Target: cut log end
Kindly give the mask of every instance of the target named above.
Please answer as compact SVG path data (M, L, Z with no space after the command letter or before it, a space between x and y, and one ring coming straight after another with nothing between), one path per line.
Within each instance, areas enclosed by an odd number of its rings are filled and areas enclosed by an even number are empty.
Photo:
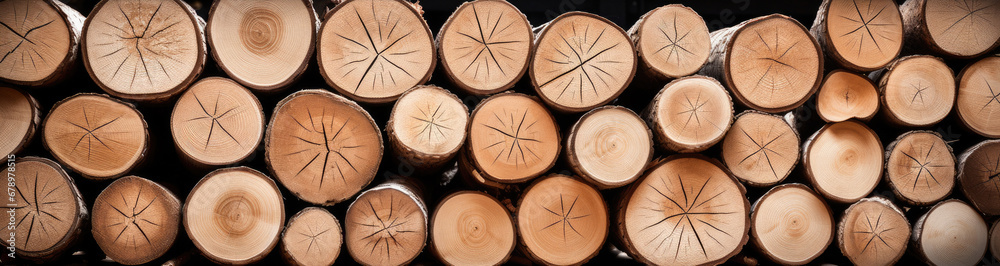
M561 140L558 127L551 113L536 98L516 93L507 93L490 97L479 104L471 116L467 148L471 162L487 178L504 183L514 183L525 182L542 174L554 165L559 153Z
M402 158L418 168L425 169L439 167L453 158L465 141L469 120L469 112L467 107L452 93L440 87L431 85L420 85L404 93L393 107L386 129L391 147Z
M826 76L816 98L816 106L818 115L826 122L841 122L852 118L864 121L868 121L875 115L879 108L879 94L874 84L871 80L864 76L841 70L834 70Z
M117 263L129 265L138 265L147 263L162 256L173 244L179 230L181 203L177 197L157 183L140 177L128 176L117 180L109 185L96 199L93 210L91 231L97 243L107 256Z
M747 111L737 116L733 125L726 135L722 145L722 159L736 178L752 186L770 186L782 182L792 171L797 163L800 154L799 137L797 132L779 116L753 111Z
M722 140L733 121L733 104L726 90L719 82L712 78L703 76L693 76L674 80L664 86L643 113L645 118L653 132L660 147L668 150L685 153L702 151Z
M965 2L936 1L932 0L908 0L900 7L908 42L913 42L916 49L922 49L949 57L958 58L971 58L979 56L992 50L1000 44L1000 29L998 17L989 14L1000 14L1000 5L995 5L995 1L987 0L977 0Z
M289 219L288 224L283 232L281 237L283 254L290 264L295 265L310 266L333 265L340 253L343 240L343 233L338 219L325 209L317 207L307 207Z
M955 101L956 93L955 77L952 70L939 58L921 55L903 57L894 62L882 72L878 82L880 91L882 110L889 122L904 126L917 127L933 125L943 120L951 111Z
M971 204L979 210L987 215L1000 215L1000 140L986 140L968 149L960 156L958 181L963 192Z
M800 184L785 184L774 187L758 200L754 205L751 221L751 233L756 245L765 256L780 264L797 265L807 264L823 253L833 240L834 228L834 223L831 210L824 200L807 187Z
M254 95L234 81L224 78L213 77L203 79L195 84L179 98L174 107L170 122L174 144L185 159L199 166L220 166L236 164L248 158L257 148L264 134L264 114L260 103Z
M39 127L41 119L41 112L38 101L28 93L8 87L0 87L0 113L6 114L0 120L0 124L4 125L0 132L0 139L6 140L0 144L0 155L6 155L17 154L24 148L29 145Z
M638 55L641 60L642 69L647 74L657 78L676 78L690 75L696 73L705 63L708 59L711 46L707 25L701 16L690 8L682 5L667 5L655 9L645 14L629 31L630 37L634 41Z
M619 96L630 83L636 71L637 59L633 44L624 31L615 24L601 17L592 14L580 12L570 12L561 15L545 25L537 36L534 54L530 68L531 81L541 98L555 110L572 113L586 111L609 102Z
M5 11L4 18L0 20L7 28L0 35L5 41L12 41L0 50L0 54L4 55L0 60L0 81L29 86L47 86L59 81L68 76L75 64L84 17L80 13L58 1L13 0L0 3L0 9Z
M119 177L134 168L145 157L148 146L148 134L147 125L142 115L130 104L99 94L78 94L55 104L46 118L43 127L42 138L46 147L56 159L71 169L87 178L101 180Z
M575 173L583 177L596 186L603 189L613 188L627 185L639 177L653 156L652 134L641 118L629 109L618 106L607 106L595 109L585 114L574 125L567 137L566 155Z
M515 247L516 235L512 218L506 208L494 198L482 192L464 191L451 194L441 201L434 213L431 222L431 236L434 254L445 263L453 265L500 265L507 261Z
M812 34L835 62L849 69L860 71L870 71L882 68L898 56L903 46L903 21L895 1L889 0L870 0L860 1L838 0L826 0L821 6L811 30Z
M183 209L184 227L189 237L206 257L217 263L228 264L248 264L258 261L268 254L277 243L285 221L284 206L281 194L273 180L262 173L246 167L220 169L212 172L197 183L188 196Z
M989 138L1000 138L1000 56L990 56L968 66L962 71L958 78L959 86L955 109L958 117L972 131Z
M877 135L867 125L851 120L843 122L828 124L819 130L806 141L803 148L803 162L807 176L817 191L830 200L841 203L852 203L864 197L874 190L880 179L883 169L883 147Z
M975 265L981 261L987 250L988 232L987 225L978 212L960 200L953 199L940 202L934 206L915 223L913 228L912 239L917 255L927 263L931 265Z
M345 236L347 248L353 258L361 264L374 265L402 265L411 262L421 251L425 246L428 235L427 231L428 212L421 198L409 187L395 183L387 183L375 187L360 194L357 199L348 208L345 220Z
M330 205L350 198L371 182L375 175L383 154L383 144L380 130L368 113L354 102L325 90L303 90L290 95L278 103L271 118L265 139L266 161L277 179L294 194L303 200L316 204Z
M17 209L9 216L19 222L15 228L4 226L0 231L5 236L15 237L16 256L38 262L51 261L65 253L70 246L75 243L82 230L81 226L88 217L88 211L73 179L55 162L44 158L34 157L23 157L15 161L16 168L4 168L2 172L3 176L16 176L12 189L17 189L16 196L8 207ZM3 241L2 246L8 247L9 241Z
M534 182L523 194L519 202L516 216L518 233L525 252L533 259L543 264L568 265L582 264L595 256L603 245L608 232L608 209L599 192L589 185L567 176L554 174Z
M911 230L909 223L901 210L888 200L883 198L865 198L851 205L846 211L838 225L837 239L841 253L856 265L893 265L903 256L907 248Z
M933 204L947 197L951 192L955 184L956 168L956 160L951 147L937 133L925 131L912 131L899 136L895 141L887 146L886 155L887 156L885 178L894 192L902 200L912 205L923 206Z
M477 95L487 95L511 88L526 72L534 39L530 24L523 13L514 6L504 0L479 0L464 3L452 14L442 28L437 38L441 62L447 77L460 88L469 93Z

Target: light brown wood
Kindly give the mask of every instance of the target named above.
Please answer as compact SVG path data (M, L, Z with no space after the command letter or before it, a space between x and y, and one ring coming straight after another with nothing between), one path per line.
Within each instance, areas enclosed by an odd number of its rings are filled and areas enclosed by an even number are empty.
M561 141L558 126L551 113L536 98L517 93L503 93L483 100L472 113L469 125L469 134L467 146L470 162L478 169L485 178L504 183L519 183L528 181L542 174L554 165L559 154Z
M600 194L596 189L587 184L565 175L553 174L536 181L525 190L518 202L518 207L515 213L518 233L523 250L530 258L539 263L550 265L570 265L583 264L596 255L604 243L609 231L608 209Z
M653 146L652 134L641 118L631 110L620 106L603 106L590 111L583 115L571 128L566 141L566 157L573 171L579 176L601 189L607 189L619 187L629 184L640 176L653 156Z
M879 94L873 82L865 76L838 69L830 72L825 78L816 98L816 112L825 122L841 122L850 119L857 119L863 121L869 121L877 112L879 108Z
M183 224L188 236L197 248L208 258L214 262L222 264L250 264L258 261L268 254L277 243L285 221L284 203L280 192L272 179L260 172L246 167L236 167L216 170L208 174L195 185L186 199L183 209Z
M204 35L205 23L188 4L180 0L148 1L102 0L92 10L83 27L82 48L83 61L91 78L106 92L119 98L157 103L167 101L187 88L201 73L204 67L207 51Z
M722 145L722 160L736 178L751 186L760 187L771 186L781 182L788 177L798 162L800 153L799 141L800 137L794 128L779 116L750 110L742 113L737 116L733 125L726 135Z
M713 77L721 81L733 94L741 104L757 110L774 113L788 111L801 105L815 93L820 84L822 78L823 58L821 50L817 42L797 20L780 14L774 14L749 20L732 27L721 29L710 33L713 47L708 61L699 74Z
M656 80L662 80L687 76L694 74L707 62L711 45L707 25L701 16L691 8L678 4L671 4L658 7L644 14L628 31L629 37L635 45L637 54L640 59L638 68L640 73L652 77Z
M387 182L363 192L349 205L345 219L345 237L347 249L356 262L367 265L402 265L410 263L423 249L427 241L428 235L428 211L423 201L414 189L403 183Z
M918 257L930 265L977 265L984 256L987 248L988 235L987 226L978 212L960 200L952 199L938 203L917 220L914 224L912 233L913 249Z
M252 93L232 80L218 77L209 77L201 80L190 87L176 102L170 120L171 135L180 156L186 161L203 168L233 165L245 160L253 154L258 147L264 134L264 115L261 104Z
M316 266L333 264L339 256L343 242L343 233L338 219L324 208L314 207L307 207L289 219L288 224L282 233L281 239L282 245L282 253L290 265Z
M672 151L684 153L700 152L714 145L722 140L733 121L733 103L725 89L718 81L710 77L696 75L673 80L664 86L657 94L643 112L643 116L651 129L659 147Z
M384 103L395 101L402 93L416 85L423 84L429 79L437 61L433 37L417 5L404 0L356 0L340 3L328 12L320 29L316 51L320 72L328 84L339 92L357 101L369 103Z
M911 229L909 223L901 210L890 201L881 197L864 198L846 209L837 227L837 240L841 253L856 265L894 265L906 252Z
M1000 260L1000 220L994 222L990 230L990 250L994 259Z
M28 93L15 89L7 87L0 87L0 113L4 114L0 119L0 139L4 140L0 145L0 155L5 155L16 154L29 145L34 138L35 133L39 128L41 121L41 112L38 101Z
M432 249L433 253L445 263L451 265L500 265L507 261L515 247L516 241L516 234L512 218L507 210L493 197L481 192L473 191L459 191L449 195L440 201L433 214L430 225Z
M924 0L908 0L899 7L903 20L907 46L912 50L931 53L954 58L970 58L977 57L992 50L1000 44L1000 30L996 14L1000 14L1000 7L990 0L950 1Z
M468 107L456 96L450 92L440 87L432 85L419 85L401 95L393 107L386 128L390 146L398 156L415 167L422 169L431 169L440 167L452 159L464 144L469 121L469 114Z
M468 153L465 149L462 149L457 156L457 164L458 176L465 185L475 189L489 192L492 195L498 195L506 193L512 193L518 190L517 184L500 183L483 177L483 175L470 161Z
M49 159L28 156L16 159L13 166L8 164L1 173L7 178L7 183L13 182L13 195L5 191L6 208L13 208L13 213L5 213L15 220L6 219L0 231L5 240L0 243L5 247L4 256L11 252L5 248L10 246L9 238L14 237L15 256L35 262L51 262L63 255L76 243L81 233L86 227L88 211L74 181L59 164ZM12 228L9 222L15 221Z
M886 147L885 180L898 199L911 205L924 206L933 204L949 196L955 184L956 168L956 160L952 148L941 137L938 133L927 131L913 131L902 134Z
M311 89L296 92L283 99L275 108L265 136L265 159L270 170L281 183L299 198L315 204L330 205L349 199L370 183L375 175L384 151L380 130L368 113L354 102L325 90Z
M1000 138L1000 56L989 56L971 64L961 71L957 78L958 84L958 90L955 109L957 116L966 127L983 136L990 138Z
M874 189L881 177L884 162L883 153L883 147L877 135L868 127L864 124L853 120L828 124L816 132L803 144L802 155L802 161L806 176L817 191L829 200L840 203L852 203L866 196Z
M954 72L939 58L922 55L916 55L899 58L884 69L871 74L872 80L876 80L878 84L882 114L893 124L909 127L918 127L929 126L940 122L949 114L955 102L956 90Z
M676 264L681 265L712 265L724 262L741 251L748 238L750 205L746 197L745 190L718 161L699 155L673 155L660 162L622 195L616 222L618 236L624 244L624 250L639 262L658 265Z
M0 50L3 56L0 60L0 81L27 86L48 86L65 79L74 69L78 55L81 33L85 17L60 1L50 0L41 1L25 0L13 0L0 3L0 10L5 10L0 17L0 23L5 27L0 32L0 39L4 40Z
M540 97L554 110L569 113L583 112L608 103L618 97L630 83L636 71L637 59L633 44L626 33L614 23L602 17L587 12L566 12L536 29L537 34L529 72L532 84Z
M831 211L827 203L809 188L801 184L794 183L779 185L772 188L754 203L751 218L751 237L761 253L776 263L790 265L801 265L809 263L823 253L833 240L834 228L834 223Z
M525 16L518 8L504 0L477 0L463 3L447 20L437 35L436 42L442 66L446 77L459 88L470 94L485 95L496 93L510 88L526 74L534 40L530 23Z
M95 201L93 208L91 232L96 242L108 257L115 262L128 265L138 265L148 263L162 256L173 244L179 230L181 218L180 213L181 202L175 195L155 182L136 176L127 176L113 182L99 194Z
M52 155L66 167L89 179L102 180L116 178L130 171L145 158L149 144L148 127L142 115L132 105L101 94L82 93L63 100L54 105L45 119L43 125L42 139L45 146Z
M839 65L852 70L866 72L882 68L898 56L903 46L903 22L895 1L891 0L824 0L820 6L810 31L828 56Z
M976 207L979 211L988 215L1000 215L1000 140L986 140L968 149L959 156L959 165L958 182L963 193L971 204Z
M286 88L301 77L312 58L319 23L311 0L249 1L222 0L213 2L206 27L208 44L210 45L213 58L227 75L242 84L258 91L269 92Z

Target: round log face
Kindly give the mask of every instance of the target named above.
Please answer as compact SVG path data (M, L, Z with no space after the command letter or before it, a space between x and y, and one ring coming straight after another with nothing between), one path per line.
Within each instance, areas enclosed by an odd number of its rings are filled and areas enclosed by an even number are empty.
M991 138L1000 138L1000 57L992 56L983 59L969 66L964 70L959 78L959 85L956 106L956 110L961 121L976 133Z
M841 220L838 229L838 239L842 253L857 265L891 265L896 263L906 250L911 230L908 222L902 212L887 200L879 198L866 198L850 206Z
M940 122L950 113L955 102L956 88L954 75L949 67L939 58L928 56L913 56L902 58L895 62L890 72L880 82L883 90L882 97L885 111L905 125L920 126L927 126Z
M757 112L747 112L739 115L731 128L727 133L722 146L722 158L735 177L751 185L758 186L767 186L781 182L790 174L798 160L800 152L799 137L789 124L779 117Z
M656 71L670 77L679 77L691 75L698 71L708 59L711 46L708 29L702 17L692 9L682 6L669 5L655 9L646 15L638 31L639 40L635 46L644 63Z
M246 158L255 151L264 134L264 116L261 105L253 94L232 80L212 77L204 79L193 85L177 102L171 116L171 130L174 141L181 152L198 162L209 165L226 165L236 163Z
M468 145L471 160L487 177L500 182L513 183L526 181L539 175L553 166L558 156L560 141L558 126L549 112L540 102L522 94L501 94L487 99L479 105L473 113L469 131Z
M0 145L0 155L12 154L17 152L27 145L26 140L30 139L34 133L37 125L38 110L36 104L29 94L7 87L0 87L0 113L4 114L0 119L0 140L4 140Z
M790 18L782 16L770 16L753 22L740 29L728 48L726 71L734 95L750 107L765 111L775 111L788 110L798 106L813 94L820 80L820 72L822 59L818 46L812 36L808 34L800 23Z
M972 205L982 212L988 215L1000 215L1000 140L989 140L978 144L962 155L962 160L960 164L960 170L958 179L962 190Z
M1000 37L1000 27L996 26L999 21L997 14L1000 14L1000 6L990 0L976 0L960 2L928 0L924 2L924 19L926 23L926 28L935 44L941 49L950 54L961 57L971 57L982 54L995 47Z
M595 182L600 187L619 187L634 181L642 172L652 158L653 146L652 136L646 124L633 112L626 108L615 106L597 108L587 113L574 125L573 134L568 139L567 154L576 166L574 170Z
M908 201L922 205L928 205L947 197L951 192L955 182L956 170L956 161L951 149L939 135L929 132L914 132L901 135L888 154L887 165L887 178L896 193Z
M928 263L932 265L975 265L980 262L987 249L988 233L987 225L976 210L959 200L947 200L936 205L926 214L920 218L919 223L914 229L914 235L918 235L916 241L918 251L922 254Z
M445 263L453 265L499 265L506 261L515 247L516 237L513 221L508 212L496 199L484 193L464 191L455 193L442 200L434 214L431 224L431 237L435 252Z
M142 115L131 106L103 95L91 94L80 94L57 103L46 118L44 125L43 139L47 148L58 160L71 169L87 177L95 179L106 179L120 176L133 168L145 155L148 138L147 127Z
M0 54L4 55L0 60L0 79L18 83L28 83L41 82L55 75L61 65L71 53L70 49L73 42L67 22L56 8L47 1L29 0L12 0L0 3L0 10L5 10L0 18L0 22L6 28L0 32L0 40L4 40L4 44L0 49Z
M455 81L460 87L476 94L488 94L504 90L513 86L526 72L534 36L530 25L524 15L514 6L502 0L481 0L465 3L458 8L443 28L438 38L442 64L451 79Z
M310 266L331 265L335 262L341 251L343 235L339 222L335 216L325 209L317 207L307 207L298 213L289 220L288 225L282 235L282 240L284 251L291 258L292 262L299 265Z
M418 153L433 156L443 156L454 154L464 142L469 119L467 107L453 94L439 87L431 86L419 86L400 97L392 111L393 122L391 125L394 136L402 145Z
M894 59L899 54L903 44L903 28L901 15L894 1L890 0L874 0L860 1L836 0L830 2L827 14L826 25L829 41L833 46L831 50L839 57L850 64L862 69L875 69L883 67Z
M763 253L773 260L781 264L802 265L810 262L824 252L833 239L833 218L830 210L826 203L808 188L800 184L789 184L773 188L755 203L751 221L751 233L757 246L765 250Z
M94 238L106 255L116 262L129 265L135 265L147 263L161 256L171 247L177 235L180 223L180 201L171 193L156 183L140 177L129 176L117 180L109 185L96 199L93 209L92 231Z
M522 243L533 257L547 264L570 265L583 263L596 254L603 244L608 233L608 212L607 207L598 191L585 183L578 181L567 176L553 175L535 182L525 192L519 202L519 207L516 214L518 226L517 227Z
M671 150L681 152L696 152L706 149L721 140L732 123L733 117L733 105L725 88L717 81L712 78L701 76L693 76L675 80L665 86L655 98L655 110L649 110L656 113L654 130L662 133L661 145Z
M866 121L874 116L878 110L879 106L879 95L877 90L872 82L867 77L846 71L839 70L835 70L827 75L818 93L816 103L817 112L824 121L831 122L840 122L854 118Z
M875 187L880 179L883 169L883 148L877 135L863 123L851 121L829 124L818 131L811 139L804 152L804 163L809 177L818 191L826 197L837 202L848 203L857 201L870 193Z
M347 248L351 255L357 262L368 265L400 265L410 263L422 250L426 242L427 235L427 214L422 202L408 189L403 189L394 185L382 185L362 193L350 206L347 211L345 221L345 240Z
M25 157L15 161L16 168L15 172L9 172L10 168L5 167L1 173L6 177L15 176L14 187L16 195L13 202L14 206L7 206L15 210L11 217L17 221L14 228L5 226L0 231L5 236L15 236L16 255L31 258L46 258L63 251L70 241L78 232L82 216L86 216L86 210L82 205L82 198L73 181L59 165L51 160L34 157ZM6 238L2 243L5 248L9 243Z

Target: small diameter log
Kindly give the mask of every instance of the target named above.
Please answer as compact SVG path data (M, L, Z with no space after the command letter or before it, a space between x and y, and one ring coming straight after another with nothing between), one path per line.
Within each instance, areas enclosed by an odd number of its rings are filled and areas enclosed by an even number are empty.
M222 0L214 2L209 13L207 28L207 38L213 57L223 71L230 77L246 86L259 91L270 92L282 89L294 82L304 73L315 49L316 34L319 23L311 0L249 1Z
M137 176L127 176L113 182L101 192L94 202L91 231L96 242L106 255L115 262L128 265L138 265L147 263L160 257L172 246L179 230L181 218L180 214L181 202L175 195L155 182Z
M52 0L39 1L33 0L13 0L0 3L0 10L4 10L4 15L0 22L6 29L0 33L0 39L5 40L0 52L3 56L0 60L0 81L27 86L45 86L53 84L64 79L73 71L78 53L82 28L86 18L78 12L60 1Z
M437 35L436 41L441 62L446 77L459 88L468 93L475 95L487 95L509 89L526 74L534 40L530 23L522 12L513 5L504 0L478 0L463 3L447 20Z
M900 126L913 127L923 127L932 125L940 122L949 114L955 102L956 92L956 86L954 72L939 58L922 55L913 55L899 58L884 69L871 74L872 79L878 82L882 114L892 123Z
M670 4L653 9L642 16L628 31L628 35L635 46L639 59L638 72L657 80L663 80L691 75L695 73L707 62L711 45L707 25L701 16L692 9L686 6L678 4Z
M1000 13L1000 5L996 5L993 0L976 0L959 2L928 0L908 0L899 7L902 16L907 46L912 50L924 52L929 52L952 58L974 58L989 52L1000 45L1000 21L996 15Z
M887 199L876 197L863 199L847 208L837 227L837 240L841 253L856 265L894 265L905 253L910 235L910 225L903 213L900 209Z
M0 113L4 114L0 119L0 139L4 140L0 145L0 156L5 155L17 154L32 141L41 121L41 112L38 101L28 93L15 89L7 87L0 87Z
M45 146L52 155L70 169L89 179L102 180L119 177L130 171L145 158L149 144L148 127L142 115L132 105L101 94L82 93L56 103L44 121L42 139Z
M609 230L608 209L599 192L591 186L568 176L553 174L536 181L524 191L518 203L516 214L517 228L523 250L532 259L539 263L549 265L575 265L584 263L595 256L603 245Z
M986 140L970 148L959 156L959 165L958 182L962 191L972 205L976 207L979 211L987 215L1000 215L1000 140Z
M326 209L317 207L307 207L289 219L288 223L281 235L282 251L283 256L290 265L314 266L327 265L332 265L339 256L343 242L343 234L339 220Z
M345 218L345 236L347 249L352 257L359 263L367 265L402 265L410 263L423 249L426 244L428 235L428 211L423 201L410 186L400 183L390 182L379 185L360 194L355 201L349 205Z
M4 241L0 241L4 248L9 248L8 236L13 237L16 256L38 262L51 262L64 253L74 244L85 227L84 223L88 218L88 211L74 181L59 164L49 159L28 156L17 159L13 166L5 167L1 173L8 178L13 178L11 187L16 195L5 194L13 198L4 206L14 210L10 217L16 223L6 225L0 229L0 234L4 235Z
M375 175L383 154L383 145L380 130L368 113L354 102L325 90L313 89L299 91L290 95L277 104L266 132L265 143L265 159L269 168L278 180L296 196L311 203L325 205L332 205L350 198L371 182Z
M602 17L593 14L581 12L567 12L536 29L537 35L530 68L530 79L536 91L547 104L557 111L570 113L583 112L608 103L618 97L630 83L636 71L637 59L633 44L626 33L614 23Z
M868 195L879 182L883 169L883 147L877 135L868 127L864 124L853 120L843 122L827 124L811 136L803 145L802 160L806 176L818 192L828 199L840 203L852 203Z
M264 134L264 115L261 104L252 93L232 80L218 77L210 77L201 80L195 84L179 98L174 107L170 123L171 131L175 146L184 160L198 167L203 168L236 164L247 159L258 147Z
M722 145L722 159L736 178L751 186L760 187L771 186L781 182L788 177L798 162L800 154L800 139L798 133L782 117L756 111L748 110L738 115L733 125L726 135Z
M652 134L642 119L631 110L620 106L605 106L590 111L583 115L572 127L567 137L566 144L566 157L575 173L601 189L607 189L619 187L629 184L641 175L647 164L652 160L653 152L653 146Z
M1000 220L996 220L993 224L990 230L990 250L994 259L996 260L1000 260Z
M662 161L623 194L616 219L617 235L622 241L624 250L632 257L643 263L661 265L672 264L695 265L710 265L723 263L740 251L748 239L750 205L745 195L745 190L718 161L699 155L674 155Z
M357 0L342 2L328 12L319 33L316 55L320 72L328 84L339 92L357 101L368 103L387 103L395 100L405 91L419 84L423 84L429 79L437 61L433 37L418 5L402 0Z
M822 85L816 97L816 112L825 122L841 122L850 119L857 119L863 121L869 121L877 112L879 108L879 94L873 82L865 76L842 70L833 70L826 76Z
M814 192L805 185L794 183L780 185L773 188L754 203L751 218L751 235L756 247L760 249L761 253L776 263L790 265L800 265L807 264L823 253L833 240L834 236L834 223L830 207Z
M210 173L196 184L188 196L183 209L183 222L185 230L193 243L208 259L221 264L249 264L258 261L268 254L277 243L285 220L285 211L282 196L273 180L262 173L247 167L237 167L216 170Z
M699 152L707 149L723 139L733 120L733 103L724 87L716 80L710 77L696 75L673 80L662 88L643 112L643 116L653 133L659 147L676 152L686 153Z
M903 22L898 8L894 0L824 0L820 6L815 19L810 30L811 35L815 37L820 45L830 58L839 65L855 71L866 72L882 68L893 60L899 55L903 45Z
M419 85L400 96L393 108L386 126L386 130L391 148L405 161L420 169L430 169L437 168L451 160L460 149L465 141L469 120L469 111L465 104L456 96L450 92L440 87L431 85Z
M482 101L471 114L467 147L470 161L485 178L502 183L519 183L528 181L544 173L554 165L558 157L561 140L558 127L552 115L545 106L535 98L520 93L506 93L493 96Z
M774 113L789 111L801 105L814 94L820 84L822 78L823 58L821 50L817 42L797 20L780 14L774 14L749 20L735 26L715 31L710 34L713 45L709 59L705 66L701 69L700 74L713 77L723 82L741 104L757 110Z
M887 159L885 163L885 180L899 199L908 204L918 206L924 206L933 204L947 197L951 192L955 184L956 168L956 159L951 147L944 141L938 133L927 131L912 131L903 134L887 146L885 155Z
M157 103L167 101L188 87L200 74L204 68L207 52L204 35L205 22L197 16L189 5L180 0L158 1L147 1L103 0L93 8L83 27L82 53L85 66L92 79L106 92L117 97L133 100Z
M988 233L987 225L978 212L960 200L950 199L936 204L927 213L920 217L914 225L912 234L913 248L918 256L930 265L977 265L984 256L987 249Z
M968 66L958 74L958 92L955 109L958 117L966 127L983 136L990 138L1000 138L1000 56L989 56Z
M506 208L493 197L481 192L473 191L461 191L449 195L442 200L433 214L430 225L432 249L433 253L445 263L451 265L500 265L507 261L515 247L516 239L516 234L512 218Z

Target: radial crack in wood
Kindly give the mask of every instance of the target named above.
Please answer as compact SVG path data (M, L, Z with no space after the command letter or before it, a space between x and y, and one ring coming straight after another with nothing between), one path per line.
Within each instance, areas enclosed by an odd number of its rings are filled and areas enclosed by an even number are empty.
M566 156L574 172L599 188L604 189L616 188L629 184L640 176L653 156L653 146L652 134L642 119L631 110L620 106L606 106L594 109L583 115L572 127L566 141Z
M639 72L658 80L688 76L695 73L707 62L711 46L707 25L700 15L690 8L679 4L670 4L652 10L643 15L628 31L629 37L635 45L639 60Z
M913 226L912 238L913 248L921 259L929 265L975 265L979 263L987 250L988 232L987 225L978 212L960 200L950 199L937 204L919 218Z
M500 265L507 261L514 249L516 241L516 234L512 218L507 209L493 197L481 192L471 191L461 191L449 195L442 199L433 214L430 225L432 249L433 253L445 263L452 265Z
M35 133L39 128L41 121L41 113L40 106L37 100L28 93L16 89L5 87L0 87L0 113L6 114L0 117L0 140L4 140L0 145L0 156L16 154L29 145L34 138Z
M428 211L422 199L409 186L399 183L388 182L361 193L357 198L348 208L345 220L345 236L347 248L351 255L357 262L367 265L402 265L410 263L424 248L428 235Z
M521 183L535 178L554 166L560 150L561 140L558 127L552 114L535 98L520 93L505 93L488 98L480 103L472 113L469 125L469 134L467 146L470 162L487 178L497 182L508 183Z
M503 0L478 0L463 3L448 19L439 31L436 41L439 51L442 66L446 77L466 92L477 95L487 95L511 88L526 72L534 38L530 23L522 12L514 6Z
M196 83L178 99L174 107L170 122L172 136L179 153L186 161L203 168L236 164L250 157L258 147L264 134L264 115L261 105L255 96L249 91L230 79L216 77L204 78Z
M781 182L788 177L798 162L800 151L798 133L787 123L781 117L756 111L746 111L737 116L733 125L726 135L722 145L722 159L736 178L751 186L760 187L771 186Z
M469 114L468 107L456 96L450 92L440 87L432 85L420 85L402 94L393 107L386 128L390 145L401 158L415 167L422 169L436 169L451 160L464 144L469 121Z
M672 151L684 153L700 152L714 145L724 137L733 121L733 103L725 89L719 82L710 77L697 75L673 80L664 86L642 113L652 131L660 147Z
M954 58L974 58L986 53L1000 45L1000 19L1000 5L991 0L956 0L948 1L926 0L908 0L899 7L903 20L907 46L916 52L928 52Z
M825 0L820 6L810 32L833 61L846 68L858 71L871 71L884 67L899 55L903 45L903 22L895 1L889 0Z
M94 203L91 233L95 240L104 253L115 262L128 265L138 265L147 263L162 256L173 244L180 227L180 211L181 203L175 195L155 182L137 176L127 176L113 182L99 194Z
M886 147L885 179L894 192L902 201L912 205L923 206L935 203L947 197L951 192L955 184L956 168L956 160L952 148L941 137L938 133L927 131L911 131L901 135Z
M902 211L890 201L883 198L874 197L863 199L847 208L837 227L837 238L840 252L856 265L894 265L905 253L910 235L910 225Z
M816 98L816 112L825 122L841 122L852 118L868 122L877 112L879 108L879 94L873 82L865 76L838 69L830 72L825 78Z
M81 33L85 17L60 1L50 0L41 1L33 0L12 0L0 3L0 23L3 27L0 31L0 40L4 40L0 48L0 81L29 86L48 86L64 79L72 72L78 55Z
M539 263L553 265L572 265L583 264L595 256L603 245L609 230L608 209L600 193L594 188L569 176L554 174L533 182L521 196L516 213L517 228L520 241L526 254Z
M963 193L972 205L976 207L979 211L988 215L1000 215L1000 140L986 140L968 149L959 156L959 168L958 181Z
M282 243L282 254L291 265L311 266L332 265L339 256L343 242L343 233L338 219L324 208L314 207L307 207L289 219L288 224L282 233L281 239Z
M834 222L830 208L825 201L809 188L801 184L793 183L780 185L771 189L754 203L751 218L751 237L763 255L780 264L793 265L801 265L809 263L822 254L827 247L832 243L834 236Z
M989 56L966 67L958 76L958 90L955 109L958 117L963 124L974 132L989 138L1000 138L1000 56Z
M882 113L889 122L902 126L913 127L929 126L940 122L950 113L955 102L956 94L956 86L954 72L939 58L922 54L899 58L884 69L871 74L872 80L876 80L878 84Z

